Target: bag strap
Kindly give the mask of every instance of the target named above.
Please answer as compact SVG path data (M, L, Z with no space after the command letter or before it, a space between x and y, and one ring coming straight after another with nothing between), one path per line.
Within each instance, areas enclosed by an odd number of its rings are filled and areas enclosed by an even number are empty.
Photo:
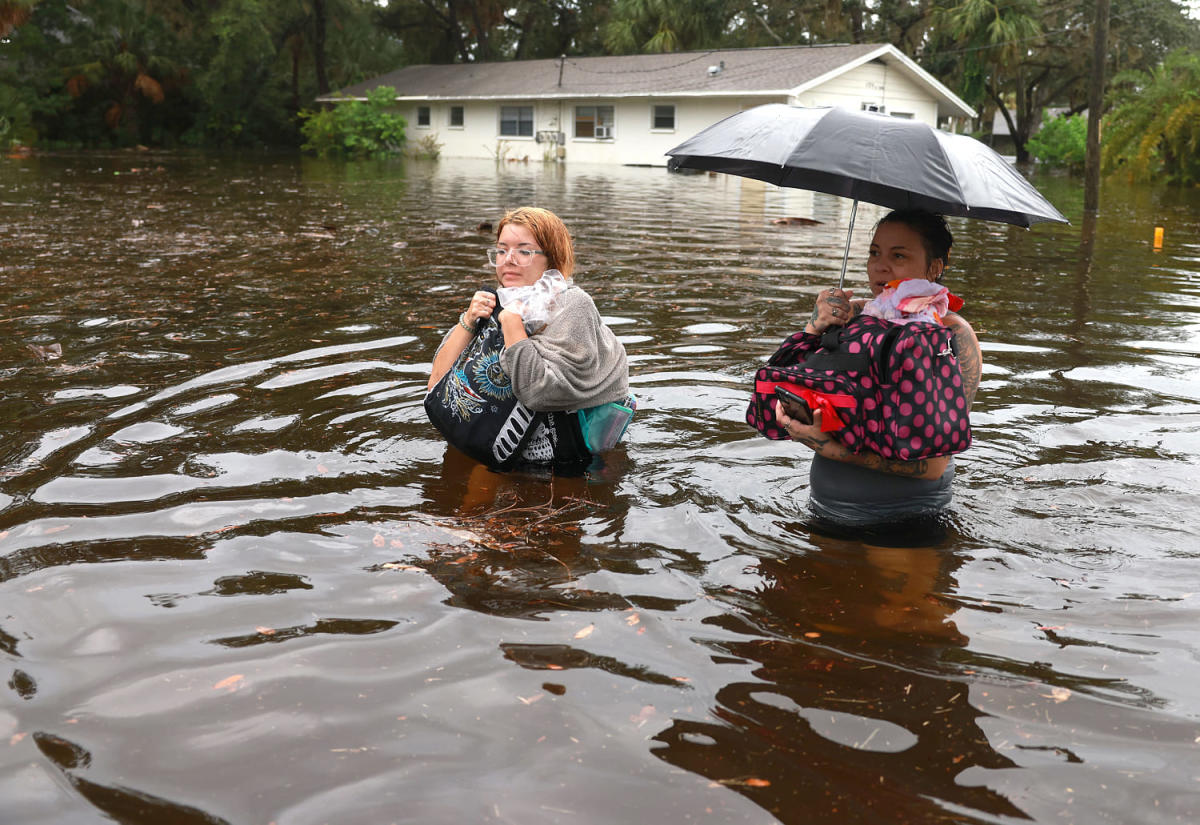
M865 350L858 353L849 353L842 348L845 327L841 326L831 327L822 332L820 348L802 362L802 366L814 369L842 372L867 372L870 366L870 358Z
M490 285L482 285L478 291L488 292L496 298L490 319L495 321L499 326L499 314L502 309L498 297L497 289ZM476 321L473 332L474 337L480 335L487 325L487 319L480 319Z

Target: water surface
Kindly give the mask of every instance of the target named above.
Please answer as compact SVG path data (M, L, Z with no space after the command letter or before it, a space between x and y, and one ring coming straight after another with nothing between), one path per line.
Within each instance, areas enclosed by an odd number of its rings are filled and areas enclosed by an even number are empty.
M973 415L976 444L959 458L955 504L942 530L922 536L838 536L815 530L805 515L808 456L802 446L763 440L743 423L749 377L837 275L850 203L730 178L647 169L454 162L338 165L284 158L112 153L0 161L0 785L4 823L701 823L1186 823L1200 818L1200 547L1195 489L1200 437L1200 194L1108 186L1094 234L1085 232L1077 185L1051 176L1036 182L1074 224L1023 229L957 220L949 283L981 338L986 368ZM441 336L487 276L483 223L528 202L555 209L575 231L583 285L627 346L640 409L627 442L583 480L497 476L446 450L421 409L428 362ZM876 207L860 208L851 272L858 289ZM776 225L784 217L816 218L818 225Z

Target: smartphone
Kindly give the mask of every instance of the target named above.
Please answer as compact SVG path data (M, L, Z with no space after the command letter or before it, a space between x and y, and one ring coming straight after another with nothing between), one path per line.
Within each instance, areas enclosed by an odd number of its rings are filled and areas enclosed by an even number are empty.
M813 424L811 409L803 398L783 387L776 387L775 392L780 404L784 405L785 412L791 418L805 424Z

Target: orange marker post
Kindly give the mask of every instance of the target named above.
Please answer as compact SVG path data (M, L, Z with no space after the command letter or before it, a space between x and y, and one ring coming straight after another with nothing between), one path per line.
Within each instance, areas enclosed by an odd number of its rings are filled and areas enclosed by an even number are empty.
M1155 249L1161 249L1163 245L1164 233L1164 228L1160 226L1154 228L1154 238L1153 245Z

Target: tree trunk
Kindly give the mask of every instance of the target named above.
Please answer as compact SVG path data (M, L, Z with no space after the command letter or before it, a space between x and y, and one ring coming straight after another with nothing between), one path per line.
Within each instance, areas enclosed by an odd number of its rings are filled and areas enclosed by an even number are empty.
M326 57L325 50L327 21L326 16L326 0L313 0L314 20L314 61L318 90L321 95L329 94L330 89L326 67Z
M493 56L489 28L482 18L478 4L472 2L468 7L473 25L478 52L477 59L482 62L490 61Z
M1102 111L1105 80L1105 69L1107 53L1107 39L1110 5L1110 0L1097 0L1093 33L1093 63L1089 86L1088 123L1086 142L1084 213L1097 213L1099 208L1100 170L1100 122Z
M998 90L989 86L988 94L996 105L1009 129L1009 134L1016 146L1017 143L1017 125Z
M1030 111L1030 97L1024 82L1024 77L1019 77L1016 87L1016 127L1012 133L1017 163L1023 163L1029 161L1029 155L1026 144L1034 129Z
M296 42L300 38L294 35L289 41L289 50L291 54L292 71L291 74L291 85L292 99L291 106L293 115L301 109L300 95L300 69L301 55L299 46Z

